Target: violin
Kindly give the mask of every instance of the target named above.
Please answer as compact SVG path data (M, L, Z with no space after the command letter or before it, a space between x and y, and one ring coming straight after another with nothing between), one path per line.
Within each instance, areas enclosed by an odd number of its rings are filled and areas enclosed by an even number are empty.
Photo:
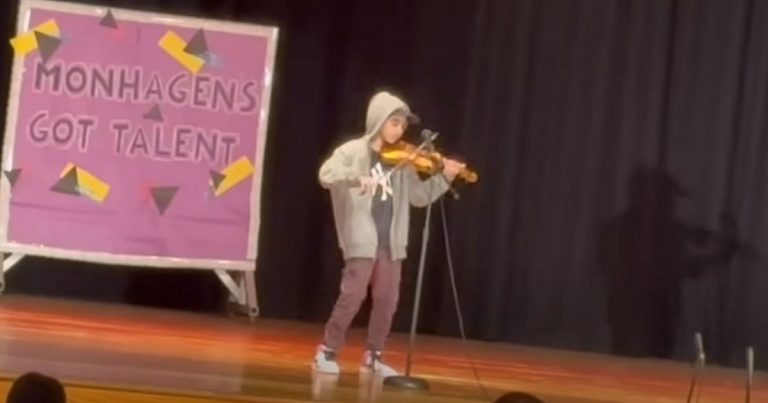
M402 141L391 144L385 142L382 146L380 154L382 161L388 164L395 165L409 163L415 167L417 171L423 173L431 175L442 169L444 157L439 152L423 150L412 144ZM465 167L457 175L467 183L475 183L478 179L477 173Z

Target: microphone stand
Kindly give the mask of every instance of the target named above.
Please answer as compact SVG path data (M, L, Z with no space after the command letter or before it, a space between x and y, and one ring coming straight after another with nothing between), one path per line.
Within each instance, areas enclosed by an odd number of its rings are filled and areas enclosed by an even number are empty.
M751 403L751 393L753 381L754 371L754 349L750 345L747 349L747 379L746 392L745 403Z
M694 363L694 372L692 377L687 399L686 402L691 403L693 396L694 391L699 383L699 379L706 363L706 355L704 351L703 340L701 333L696 332L694 337L694 341L696 346L697 354L696 359ZM700 393L701 387L699 386L698 392ZM698 401L698 393L697 395L697 403Z
M429 384L425 379L411 376L413 351L416 331L418 321L426 258L426 254L429 236L429 225L430 221L432 204L431 200L433 188L433 184L430 180L428 196L430 202L427 204L426 217L424 222L419 264L417 278L416 291L413 310L412 317L405 375L397 376L392 376L384 378L384 385L397 388L422 391L429 390ZM423 145L431 151L433 150L432 136L426 136Z

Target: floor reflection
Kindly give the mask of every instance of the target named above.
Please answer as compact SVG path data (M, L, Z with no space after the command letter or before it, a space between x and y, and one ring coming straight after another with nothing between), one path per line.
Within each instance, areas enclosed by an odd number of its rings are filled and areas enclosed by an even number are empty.
M313 371L312 376L312 398L316 401L340 401L344 396L338 393L340 376L336 375L318 373ZM378 376L367 373L362 373L356 376L358 380L357 389L357 402L379 402L384 392L383 387L383 378Z
M312 398L316 401L334 401L340 376L338 375L320 373L313 371L312 374Z
M361 373L359 377L358 391L359 395L358 398L360 402L378 402L383 392L383 378L369 373Z

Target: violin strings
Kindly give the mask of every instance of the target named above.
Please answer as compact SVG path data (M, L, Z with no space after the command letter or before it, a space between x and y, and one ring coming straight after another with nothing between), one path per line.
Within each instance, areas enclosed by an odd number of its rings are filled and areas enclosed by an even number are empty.
M468 342L465 331L463 317L458 294L455 277L450 246L448 229L444 203L444 198L440 197L440 204L443 232L447 259L453 296L458 322L460 332L464 345L468 344ZM490 394L481 380L475 363L471 355L471 348L465 348L466 358L469 362L473 372L477 385L482 391L486 399L491 399Z

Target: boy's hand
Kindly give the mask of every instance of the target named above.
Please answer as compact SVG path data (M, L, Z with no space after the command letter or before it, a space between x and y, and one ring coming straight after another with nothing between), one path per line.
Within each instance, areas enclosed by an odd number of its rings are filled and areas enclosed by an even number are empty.
M444 176L450 181L453 181L456 177L461 171L462 169L466 167L466 164L462 163L452 160L448 159L444 159L443 162L444 166L443 171Z
M373 195L375 192L378 184L377 180L372 177L368 176L361 176L359 179L360 185L362 189L360 194L369 195Z

